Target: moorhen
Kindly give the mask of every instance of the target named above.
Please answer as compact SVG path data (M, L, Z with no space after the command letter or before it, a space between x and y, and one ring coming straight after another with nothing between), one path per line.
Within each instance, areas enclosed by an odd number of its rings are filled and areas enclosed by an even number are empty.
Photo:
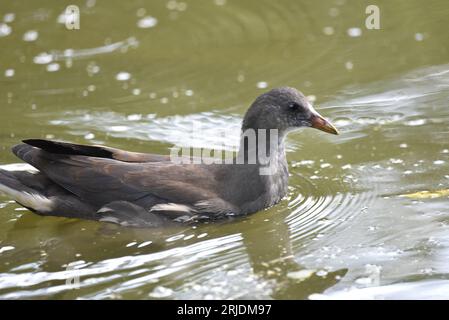
M242 136L239 150L232 163L201 164L171 161L169 156L130 152L103 146L90 146L38 139L25 140L12 148L14 154L37 169L35 173L23 171L10 172L0 169L0 190L24 207L40 215L58 216L106 221L129 226L160 226L165 223L193 222L246 215L269 207L279 202L286 195L288 182L288 170L284 147L285 135L294 128L313 127L332 134L339 134L334 126L317 113L304 95L294 88L284 87L271 90L257 97L245 114L242 126ZM263 164L258 155L263 148L266 156Z

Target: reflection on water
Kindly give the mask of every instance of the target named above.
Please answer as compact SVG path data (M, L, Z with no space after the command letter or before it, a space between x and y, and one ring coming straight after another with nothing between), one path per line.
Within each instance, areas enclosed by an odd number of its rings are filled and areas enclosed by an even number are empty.
M207 299L276 298L286 299L369 298L447 298L448 255L449 251L447 198L449 161L448 128L449 74L447 38L442 32L449 9L444 1L434 0L423 9L421 2L393 3L386 1L380 7L398 16L395 20L385 18L378 32L363 29L364 5L331 0L315 3L296 1L214 1L200 4L194 1L167 1L143 6L139 1L81 2L81 29L71 34L60 22L64 6L1 2L0 9L0 43L11 50L1 50L0 95L3 116L0 128L0 163L8 170L27 169L7 150L22 138L43 137L85 143L100 143L130 150L168 154L172 146L216 147L231 150L237 145L241 116L255 96L273 86L288 85L297 87L316 100L317 109L336 124L342 134L335 138L308 129L288 136L288 156L290 172L289 193L279 205L246 218L224 223L150 230L125 228L105 223L33 215L1 195L0 200L0 298L129 298L152 299L188 298Z
M83 135L85 139L92 140L96 137L95 132L103 132L109 136L121 138L131 138L146 141L150 140L168 143L179 147L212 148L230 150L235 150L236 145L238 147L241 122L241 118L233 115L224 115L213 112L205 112L198 114L192 114L184 116L175 115L163 118L157 118L155 114L141 115L143 114L131 114L126 116L111 112L107 112L91 114L87 111L78 111L75 113L67 112L60 116L60 119L51 121L51 124L71 128L71 133L76 134ZM104 141L96 141L96 143L104 143Z
M338 299L347 300L345 299L356 300L390 299L401 300L414 300L418 299L422 300L426 299L437 300L447 300L449 288L449 284L448 280L427 280L423 281L407 283L401 283L378 287L371 287L359 289L356 288L342 291L338 291L328 295L315 294L310 296L311 299Z
M83 49L73 50L75 49L67 49L63 51L53 50L49 53L45 52L39 54L33 58L33 62L37 64L48 64L54 61L64 61L67 63L71 64L73 59L85 59L90 58L94 56L113 52L118 50L125 51L129 48L134 48L138 46L138 41L132 37L125 40L102 46L93 48Z

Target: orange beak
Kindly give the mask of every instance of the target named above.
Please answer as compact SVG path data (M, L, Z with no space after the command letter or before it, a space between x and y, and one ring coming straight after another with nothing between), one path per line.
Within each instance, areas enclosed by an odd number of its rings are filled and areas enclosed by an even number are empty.
M311 127L318 129L325 132L337 135L339 134L338 130L327 120L320 115L318 114L314 114L311 119Z

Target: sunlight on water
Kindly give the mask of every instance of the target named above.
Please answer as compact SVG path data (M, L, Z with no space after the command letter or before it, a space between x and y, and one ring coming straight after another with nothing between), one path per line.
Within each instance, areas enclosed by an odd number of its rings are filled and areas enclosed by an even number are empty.
M51 124L73 129L71 133L77 135L83 135L86 140L92 140L85 137L96 137L91 132L103 132L112 137L137 139L145 141L151 140L168 143L178 147L206 148L210 149L236 151L240 142L241 117L236 115L213 112L205 112L198 114L192 114L184 116L179 115L159 118L154 114L143 115L139 114L131 114L126 116L112 112L91 114L87 112L78 111L74 113L67 112L60 116L61 120L51 120ZM294 150L298 145L293 141L287 144L287 150ZM104 143L104 141L97 141L97 143Z
M130 138L144 140L151 140L169 143L181 147L204 147L221 149L234 150L239 143L239 138L241 122L240 117L209 112L184 116L173 116L162 118L158 118L153 114L143 115L133 114L126 116L110 112L108 113L91 114L84 112L76 112L80 115L65 113L60 120L52 120L51 124L72 128L78 130L71 132L83 134L85 130L105 132L112 136L122 138Z
M288 85L299 88L342 133L334 137L308 128L287 137L287 153L290 175L289 192L280 204L245 218L221 223L157 229L121 228L112 224L33 215L6 197L0 195L0 298L107 299L272 299L409 299L448 298L449 220L448 204L449 166L448 125L449 71L445 20L448 13L442 0L434 0L442 9L428 14L426 5L413 0L406 4L381 1L386 11L398 17L385 23L380 31L366 29L362 24L365 6L341 1L311 3L300 1L212 1L205 3L172 0L146 5L138 1L102 3L89 0L81 6L81 29L73 32L65 28L66 17L63 8L1 3L0 34L2 65L0 69L0 96L3 116L0 128L1 170L34 170L10 154L8 148L26 138L43 138L91 144L102 144L135 151L168 154L173 146L233 150L238 146L242 115L256 96L273 87Z

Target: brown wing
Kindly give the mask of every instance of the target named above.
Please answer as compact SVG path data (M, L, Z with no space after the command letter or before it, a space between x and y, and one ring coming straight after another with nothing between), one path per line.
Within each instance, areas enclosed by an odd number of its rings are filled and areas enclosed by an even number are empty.
M235 208L225 201L218 202L215 200L220 198L218 189L220 184L215 181L215 176L210 166L195 165L189 164L179 165L168 162L130 163L118 161L114 159L56 153L52 153L24 144L13 147L14 153L20 158L37 168L50 179L65 189L92 205L99 207L114 201L129 201L150 208L156 204L164 203L181 204L189 206L195 210L197 204L200 211L204 212L213 208L214 213L227 213Z

